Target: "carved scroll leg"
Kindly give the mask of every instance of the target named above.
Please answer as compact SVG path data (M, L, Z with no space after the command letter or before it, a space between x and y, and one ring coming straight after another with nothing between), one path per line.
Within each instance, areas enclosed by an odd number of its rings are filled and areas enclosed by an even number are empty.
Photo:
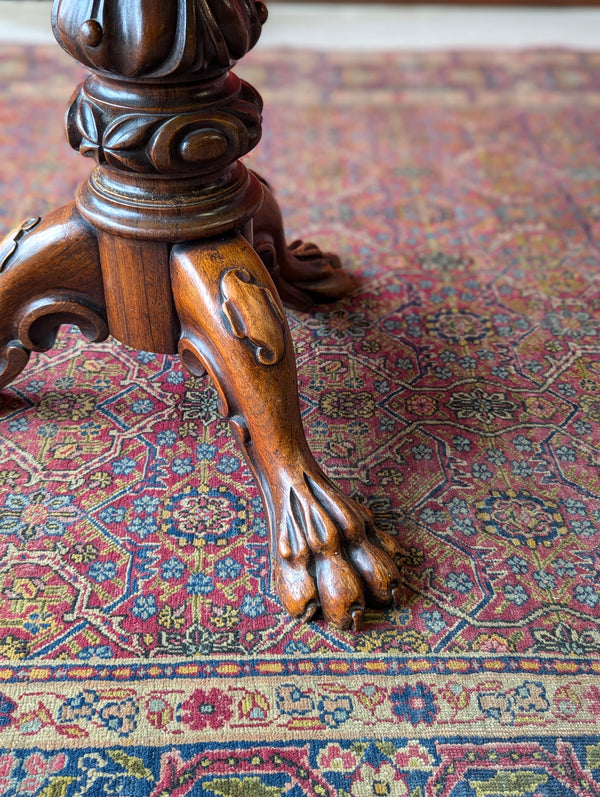
M104 299L97 244L94 230L81 218L73 203L54 212L43 219L30 219L7 235L0 243L0 388L10 383L26 365L31 351L46 351L53 345L59 326L64 323L76 323L89 340L101 340L107 337L108 331L104 317Z
M274 580L284 606L295 617L310 619L321 606L326 620L342 628L359 627L365 606L365 594L379 604L398 598L399 573L392 559L397 554L393 539L375 530L367 511L342 494L321 471L308 448L300 419L295 362L288 326L272 282L256 253L241 236L174 247L170 261L175 303L183 331L179 349L182 360L192 372L207 370L219 392L222 413L230 419L237 437L259 485L265 505L269 529Z
M285 239L283 223L279 206L268 183L257 175L264 185L264 201L261 209L254 219L254 247L268 269L283 302L288 305L303 310L308 310L316 303L330 302L338 300L352 291L356 284L354 278L343 270L339 257L333 253L323 252L315 244L297 241L288 246Z

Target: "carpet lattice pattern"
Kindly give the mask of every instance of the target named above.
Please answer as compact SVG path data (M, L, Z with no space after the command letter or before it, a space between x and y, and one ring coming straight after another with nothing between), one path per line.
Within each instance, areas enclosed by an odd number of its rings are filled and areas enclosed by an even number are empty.
M339 251L360 285L352 296L321 313L288 313L297 353L303 417L311 447L331 477L372 508L381 527L399 536L405 554L403 607L368 613L365 631L355 635L288 619L271 588L263 507L206 380L188 378L177 359L129 350L112 340L91 346L73 329L64 329L53 352L37 356L0 399L0 790L5 795L157 795L477 797L599 797L600 785L600 254L595 237L600 227L600 55L549 50L515 53L343 55L258 51L237 69L265 96L265 139L248 161L276 185L291 234ZM61 116L81 71L54 48L0 49L0 224L3 229L69 201L90 166L62 143Z

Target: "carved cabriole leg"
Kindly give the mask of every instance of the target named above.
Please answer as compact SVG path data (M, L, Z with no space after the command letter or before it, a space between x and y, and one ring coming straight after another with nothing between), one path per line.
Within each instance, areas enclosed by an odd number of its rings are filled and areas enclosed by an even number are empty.
M31 351L45 351L52 347L60 325L64 323L76 324L90 341L104 340L108 334L104 310L104 297L97 242L95 231L81 216L73 203L50 214L43 219L31 219L7 235L0 244L0 387L7 386L27 364Z
M219 392L222 413L231 420L236 435L260 487L266 509L269 528L274 581L284 606L293 616L308 619L321 607L327 621L344 628L360 626L367 596L380 605L398 598L399 573L392 559L396 552L394 540L376 531L366 510L342 494L328 479L313 458L306 442L299 411L295 363L289 330L275 287L259 257L244 238L233 234L226 238L174 246L171 256L173 294L182 329L179 351L184 364L194 373L208 371Z

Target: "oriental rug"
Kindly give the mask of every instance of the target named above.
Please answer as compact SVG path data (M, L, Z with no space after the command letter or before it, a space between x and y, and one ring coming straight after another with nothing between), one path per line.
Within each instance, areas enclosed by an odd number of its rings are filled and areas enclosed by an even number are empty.
M372 508L381 527L399 537L404 553L402 607L368 613L362 634L293 622L282 609L270 585L264 517L256 488L217 410L214 391L204 379L188 378L176 358L134 351L112 341L91 346L73 329L64 329L53 352L35 356L0 401L0 793L46 797L184 795L462 797L598 797L600 793L600 256L600 54L560 51L332 55L259 50L237 68L265 97L265 135L250 163L276 184L290 232L338 251L359 282L353 296L312 315L288 312L297 354L303 418L312 449L333 479ZM3 229L69 201L90 166L63 143L60 118L81 72L55 48L7 48L0 49L0 224Z

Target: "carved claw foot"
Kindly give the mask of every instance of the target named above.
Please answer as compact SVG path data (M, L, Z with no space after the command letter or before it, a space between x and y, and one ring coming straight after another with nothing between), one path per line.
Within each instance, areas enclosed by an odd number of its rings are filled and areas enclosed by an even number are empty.
M89 340L98 341L107 338L108 331L104 315L104 298L97 243L94 231L81 217L73 204L49 214L45 219L30 219L8 234L0 243L0 388L10 383L27 364L31 351L45 351L53 346L60 324L69 323L77 324Z
M179 350L183 361L193 373L208 371L219 392L222 413L229 418L241 447L261 489L269 527L274 580L282 602L292 616L308 620L321 608L327 621L342 628L359 628L367 599L381 605L398 600L400 575L393 559L398 555L393 539L377 531L367 510L342 494L321 471L308 448L300 418L295 365L290 335L276 290L262 262L243 237L232 236L225 239L174 246L171 256L171 272L174 300L182 330Z
M394 539L375 530L369 516L360 505L343 495L316 466L311 476L306 471L294 478L284 478L281 485L287 492L272 499L276 514L275 529L271 544L274 578L278 593L286 609L292 616L307 620L314 616L320 607L327 622L341 628L357 630L361 627L366 604L385 605L393 602L398 605L400 598L400 574L393 559L398 555Z
M254 248L267 268L284 303L297 309L308 310L316 304L336 301L351 292L356 286L354 278L343 270L339 257L335 253L322 252L316 244L297 240L288 247L285 240L282 217L278 204L271 188L265 180L259 177L264 187L264 202L261 209L254 219Z

